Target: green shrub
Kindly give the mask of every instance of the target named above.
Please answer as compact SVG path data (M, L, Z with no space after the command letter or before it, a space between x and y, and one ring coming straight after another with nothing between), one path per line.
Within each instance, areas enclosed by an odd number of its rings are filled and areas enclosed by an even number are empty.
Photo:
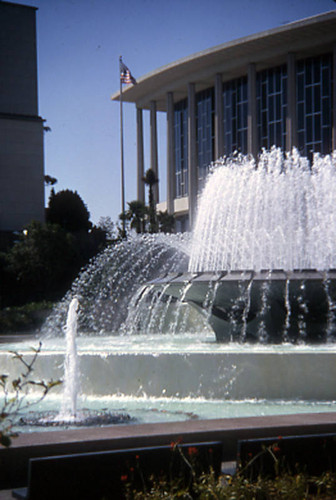
M54 305L52 302L43 301L38 303L35 302L26 304L21 306L6 307L0 310L0 334L16 332L17 333L35 330L41 326Z

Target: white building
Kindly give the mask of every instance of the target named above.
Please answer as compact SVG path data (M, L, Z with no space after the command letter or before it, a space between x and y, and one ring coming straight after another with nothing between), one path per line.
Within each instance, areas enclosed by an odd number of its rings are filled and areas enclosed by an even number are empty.
M289 151L295 145L302 154L310 156L312 152L327 153L336 148L336 71L336 11L332 11L214 47L164 66L138 79L137 84L127 86L123 92L123 100L136 104L138 157L137 162L137 197L144 201L144 189L142 180L144 167L143 146L143 111L150 110L150 168L157 172L158 168L157 127L156 122L157 112L165 112L167 117L167 199L158 207L176 216L178 229L186 229L192 225L197 201L197 194L202 186L209 164L221 156L230 154L236 150L257 156L261 148L275 145ZM119 100L119 91L111 99Z

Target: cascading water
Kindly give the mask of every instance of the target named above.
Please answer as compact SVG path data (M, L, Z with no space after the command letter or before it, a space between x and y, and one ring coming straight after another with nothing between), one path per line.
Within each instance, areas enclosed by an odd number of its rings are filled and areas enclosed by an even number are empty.
M77 347L81 370L81 405L119 413L125 411L140 422L311 411L335 411L336 347L332 342L335 336L336 256L336 225L332 214L336 203L336 156L315 157L313 167L295 151L284 157L278 149L263 153L257 168L249 157L230 158L215 165L200 199L196 226L192 235L151 235L131 236L128 240L108 248L93 261L74 283L70 291L43 328L42 337L45 351L36 365L36 376L60 379L64 353L63 328L70 304L75 297L79 299ZM2 366L9 366L7 354L0 354ZM218 340L232 341L226 344L215 342L214 330Z
M284 157L282 151L275 148L271 151L261 154L257 168L254 160L247 157L240 157L216 163L201 198L195 229L193 233L191 254L189 265L189 272L233 270L280 270L288 271L308 269L315 269L323 271L336 268L336 225L334 216L336 197L336 154L322 158L316 154L312 168L305 158L300 157L296 150Z
M71 289L46 322L42 330L43 336L63 335L62 331L69 305L73 297L78 297L81 304L78 320L78 331L90 334L111 334L130 333L125 322L128 314L132 315L139 290L145 283L163 273L174 272L181 272L186 268L188 260L188 247L186 243L187 238L182 235L149 234L138 236L131 234L128 239L110 247L105 250L93 260L74 282ZM136 328L131 326L132 332L136 332Z
M214 330L218 341L249 341L267 343L281 343L285 341L296 343L330 341L335 327L334 307L336 296L336 225L333 214L336 201L336 154L323 158L316 154L312 167L296 150L284 156L280 149L274 148L269 152L262 152L257 166L252 158L240 156L223 160L215 164L201 197L195 229L192 235L188 272L177 279L168 277L155 281L156 285L165 287L164 293L178 300L179 296L199 310L204 309L204 301L213 280L217 279L216 293L210 309L209 322Z

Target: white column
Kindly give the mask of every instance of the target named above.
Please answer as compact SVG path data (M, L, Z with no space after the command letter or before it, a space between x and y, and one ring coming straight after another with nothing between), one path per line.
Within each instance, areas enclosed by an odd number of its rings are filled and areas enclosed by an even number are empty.
M196 133L196 102L195 83L189 83L188 86L188 176L189 198L189 227L192 229L196 212L197 204L198 178L197 152Z
M296 107L296 59L295 54L289 53L287 57L287 105L286 128L286 150L291 151L294 146L297 146L297 130Z
M166 97L167 101L167 106L166 104L167 112L167 210L169 214L174 214L175 183L175 167L174 144L174 107L173 94L172 92L168 92Z
M215 160L223 156L224 152L224 139L223 116L223 93L222 74L216 74L215 85Z
M136 108L137 130L137 200L145 202L145 192L143 179L144 175L144 158L143 135L143 112L141 108Z
M256 68L254 63L250 63L248 67L248 132L247 130L248 153L253 155L256 159L258 152L257 129L257 119L256 92Z
M150 167L155 173L158 179L158 156L157 135L157 125L156 106L156 102L151 100L150 105ZM153 190L155 203L159 203L159 191L158 184L156 184Z

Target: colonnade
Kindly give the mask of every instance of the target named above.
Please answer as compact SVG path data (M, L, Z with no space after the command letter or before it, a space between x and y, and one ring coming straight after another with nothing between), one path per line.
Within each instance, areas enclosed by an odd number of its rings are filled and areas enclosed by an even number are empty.
M188 104L188 184L189 190L188 199L186 205L189 218L189 227L193 226L197 202L198 185L197 164L196 98L196 82L189 82L186 89ZM176 204L174 137L174 94L173 90L166 93L167 154L167 194L166 205L168 213L178 215L179 210ZM290 150L297 145L296 88L296 57L295 53L288 53L287 58L287 105L286 128L286 151ZM258 143L257 120L257 69L255 63L251 63L246 66L248 93L247 140L247 152L257 157L259 147ZM214 155L215 159L224 155L223 90L223 81L229 80L228 75L217 73L214 79ZM144 173L143 120L143 110L137 106L137 193L138 199L144 201L144 184L142 180ZM150 168L158 175L157 109L155 101L150 102ZM334 150L336 147L336 51L336 43L333 52L333 112L332 145ZM156 185L154 194L156 202L159 203L159 192L158 185Z

